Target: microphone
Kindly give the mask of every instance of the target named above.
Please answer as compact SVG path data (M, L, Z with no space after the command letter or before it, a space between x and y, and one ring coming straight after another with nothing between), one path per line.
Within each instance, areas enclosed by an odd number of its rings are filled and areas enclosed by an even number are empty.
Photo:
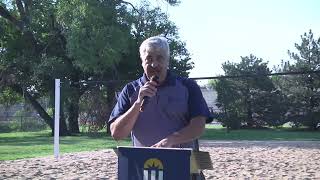
M150 97L146 96L144 96L140 107L140 112L143 112L145 108L146 105L148 104ZM153 81L157 83L158 85L159 81L159 77L155 75L154 77L153 75L150 79L150 81Z

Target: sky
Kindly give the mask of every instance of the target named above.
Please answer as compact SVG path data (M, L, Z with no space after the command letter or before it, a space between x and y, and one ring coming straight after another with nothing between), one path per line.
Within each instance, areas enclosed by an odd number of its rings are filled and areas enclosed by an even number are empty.
M181 3L177 6L172 7L162 0L149 0L156 6L160 6L165 13L170 17L168 18L177 25L181 39L186 42L186 46L191 54L192 61L195 63L195 68L190 71L190 77L204 77L222 75L224 74L221 67L222 63L227 61L236 62L240 62L242 56L248 56L252 54L269 62L269 67L280 64L282 59L289 60L288 50L295 51L294 43L300 43L300 36L311 29L314 33L314 37L319 38L320 32L320 0L203 0L199 1L193 0L181 0Z

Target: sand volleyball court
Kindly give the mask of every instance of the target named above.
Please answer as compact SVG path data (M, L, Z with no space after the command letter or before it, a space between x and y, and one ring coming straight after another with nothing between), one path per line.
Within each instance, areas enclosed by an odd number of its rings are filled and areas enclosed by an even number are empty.
M298 142L282 141L201 141L202 146L201 150L209 152L213 163L214 170L206 170L204 173L207 179L320 179L320 141L302 141ZM52 156L11 161L0 161L0 179L100 179L113 180L117 179L117 158L115 153L111 150L98 150L100 151L85 152L66 154L62 155L59 160L55 160Z

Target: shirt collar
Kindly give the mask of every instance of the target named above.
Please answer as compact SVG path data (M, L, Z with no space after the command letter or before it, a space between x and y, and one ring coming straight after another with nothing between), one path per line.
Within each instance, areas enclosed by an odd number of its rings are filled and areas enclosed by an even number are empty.
M164 82L161 86L171 86L175 85L176 79L176 75L168 70L167 73L167 74L166 78ZM149 80L145 73L144 73L142 77L140 79L141 84L144 85L148 80L149 82Z

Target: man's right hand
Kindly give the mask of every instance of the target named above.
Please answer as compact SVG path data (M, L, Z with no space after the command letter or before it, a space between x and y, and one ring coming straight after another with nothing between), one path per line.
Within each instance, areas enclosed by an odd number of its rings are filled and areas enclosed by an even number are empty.
M157 82L153 81L149 81L147 82L141 87L140 88L138 97L136 102L139 104L141 104L143 100L144 97L152 97L156 95L157 89L157 84L158 86Z

